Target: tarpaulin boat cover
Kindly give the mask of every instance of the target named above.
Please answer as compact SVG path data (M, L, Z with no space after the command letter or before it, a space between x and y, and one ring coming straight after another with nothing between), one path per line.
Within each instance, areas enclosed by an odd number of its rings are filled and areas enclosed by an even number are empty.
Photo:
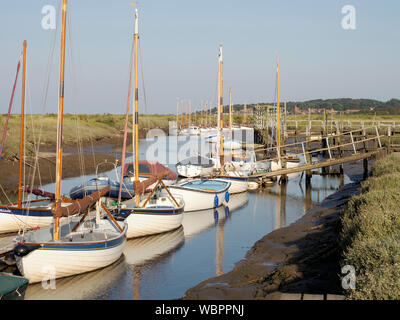
M52 210L53 216L57 218L63 217L67 217L84 211L106 194L111 190L109 184L108 186L99 191L93 193L87 196L82 199L77 199L73 201L71 205L65 206L60 206L56 209L56 205L53 205Z
M139 174L140 176L147 175L149 176L162 174L162 173L166 172L167 173L165 177L165 179L176 180L177 178L177 174L173 171L166 167L160 163L155 161L141 160L139 162ZM131 163L127 163L124 167L123 176L129 175L133 175L134 173L134 167L132 161Z
M212 167L214 166L214 162L210 159L205 157L199 156L194 156L187 158L177 163L177 165L195 165L203 167Z

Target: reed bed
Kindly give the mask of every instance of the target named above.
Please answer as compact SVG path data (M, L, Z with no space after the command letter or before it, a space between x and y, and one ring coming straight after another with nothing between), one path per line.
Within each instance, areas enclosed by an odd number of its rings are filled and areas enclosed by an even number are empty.
M356 288L352 290L346 290L347 299L369 300L374 299L400 299L400 159L392 155L376 162L372 170L372 176L362 183L360 194L351 199L342 217L341 243L343 248L343 258L342 265L353 265L356 271Z

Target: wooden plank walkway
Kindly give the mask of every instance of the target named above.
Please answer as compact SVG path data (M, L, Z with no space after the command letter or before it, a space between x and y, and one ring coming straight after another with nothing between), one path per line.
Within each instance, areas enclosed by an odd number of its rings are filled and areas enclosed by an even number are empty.
M284 169L264 173L256 174L249 177L253 178L270 178L282 175L304 171L321 168L331 166L343 164L347 162L352 162L360 160L369 158L383 151L384 148L377 149L377 150L365 153L359 153L334 159L330 159L323 161L310 164L305 164L297 167Z

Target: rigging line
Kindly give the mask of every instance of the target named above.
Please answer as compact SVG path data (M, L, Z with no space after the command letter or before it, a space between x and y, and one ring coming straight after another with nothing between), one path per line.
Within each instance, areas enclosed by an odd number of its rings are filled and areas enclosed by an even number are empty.
M124 136L122 153L121 162L121 175L120 186L118 196L118 203L119 205L121 201L121 197L123 178L123 170L125 165L126 157L126 144L127 134L129 119L129 113L131 100L132 82L132 70L134 55L134 43L132 43L130 59L129 72L129 78L128 91L127 104L125 117L124 132ZM120 206L118 206L118 212L120 212ZM132 128L132 132L134 130L133 126ZM118 177L117 175L117 179L119 180Z
M74 42L72 41L71 22L72 11L70 8L68 18L68 40L67 38L69 44L68 48L70 59L71 71L71 75L73 86L73 92L72 94L73 98L73 102L75 113L76 132L77 138L77 144L79 163L82 183L84 182L83 177L85 174L85 167L83 153L82 142L81 129L79 123L79 118L77 114L77 104L78 106L77 99L77 81L74 54L74 49L72 43Z
M19 60L19 62L18 60L16 75L13 87L9 105L8 113L5 124L2 138L0 150L0 158L1 160L1 155L3 151L5 140L6 139L8 123L10 116L13 103L14 95L17 83L18 77L22 59L22 53Z
M49 85L50 81L51 69L53 62L55 48L56 38L58 27L57 25L55 31L54 29L53 37L50 49L49 57L46 72L47 76L44 88L42 104L42 112L44 115L45 111L47 102ZM39 136L37 146L35 150L35 156L34 167L32 176L31 181L31 185L33 185L37 166L38 162L38 155L41 141L43 126L44 121L40 121L40 125ZM30 198L29 196L27 205L26 215L29 215L30 209ZM61 8L61 0L60 0L58 7L59 17L61 13L60 7ZM22 232L22 238L25 234L26 228L24 228Z
M9 204L13 204L12 203L8 197L6 193L1 184L0 183L0 187Z
M28 69L29 64L27 64L26 72L27 76L26 77L27 97L27 105L29 105L30 115L31 124L33 140L32 145L33 143L32 150L32 155L33 153L36 148L36 133L34 125L33 117L32 102L31 90L29 76L29 67ZM42 186L42 183L40 171L40 166L38 162L37 165L37 169L38 173L39 185ZM27 142L27 133L24 138L24 155L26 155L26 151L25 146ZM25 171L24 174L24 186L26 185L25 182ZM24 172L26 166L24 161ZM33 168L30 168L30 172L32 172ZM24 192L25 194L25 189Z
M139 47L138 45L139 53L139 57L141 73L142 82L143 90L143 94L145 106L145 111L147 115L148 112L148 108L146 94L145 86L144 75L142 59L142 56L140 42L140 38L138 39Z
M272 148L273 144L274 135L275 127L275 122L276 114L275 110L277 97L277 72L276 75L275 83L274 98L273 107L272 122L271 135L271 139L270 148ZM272 149L268 151L271 153L272 153Z

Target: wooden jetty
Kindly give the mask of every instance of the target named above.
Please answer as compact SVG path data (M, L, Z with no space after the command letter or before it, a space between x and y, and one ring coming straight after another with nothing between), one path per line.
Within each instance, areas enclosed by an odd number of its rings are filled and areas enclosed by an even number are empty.
M386 131L380 130L377 125L373 127L363 127L355 130L329 133L326 131L322 131L319 136L311 137L311 131L302 132L298 132L293 136L286 134L285 139L288 143L281 145L279 150L278 146L266 148L256 148L255 152L264 157L259 162L268 161L281 161L283 168L275 171L260 173L250 176L254 179L272 179L278 176L285 177L287 174L306 171L306 177L311 177L313 169L323 169L325 174L329 174L330 170L326 168L338 165L340 166L340 172L343 173L343 164L360 160L364 160L364 174L368 173L368 159L374 157L379 157L383 154L394 150L398 146L390 141L394 139L393 133L397 130ZM293 156L304 156L305 163L293 168L286 168L285 164L288 159L293 158Z

